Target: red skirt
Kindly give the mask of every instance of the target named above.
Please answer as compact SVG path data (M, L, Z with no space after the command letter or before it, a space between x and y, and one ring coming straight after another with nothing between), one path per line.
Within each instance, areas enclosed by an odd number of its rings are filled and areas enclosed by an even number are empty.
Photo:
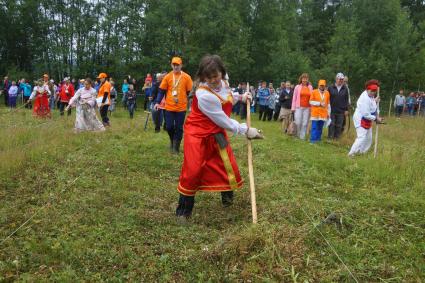
M33 111L33 115L37 117L46 118L50 118L51 116L49 105L48 96L46 95L37 95L34 101Z
M194 196L197 191L211 191L215 192L230 191L241 188L243 184L237 164L230 145L223 149L220 149L213 135L201 138L186 134L184 136L184 159L178 187L178 191L182 194L188 196Z

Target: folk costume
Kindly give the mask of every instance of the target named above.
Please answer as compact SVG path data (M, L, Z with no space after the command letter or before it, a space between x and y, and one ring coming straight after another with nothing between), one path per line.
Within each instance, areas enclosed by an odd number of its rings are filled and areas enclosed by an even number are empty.
M67 81L62 85L60 93L60 115L63 116L64 114L64 110L68 105L70 100L74 95L75 92L74 87L69 81ZM67 108L69 109L67 113L68 116L71 115L71 108Z
M99 120L96 115L95 106L96 108L96 98L97 94L94 88L88 89L84 87L79 89L71 99L67 108L74 106L76 107L75 124L74 128L75 132L90 131L103 131L106 129L103 125Z
M178 186L178 190L180 194L179 204L176 211L176 215L188 217L191 215L194 203L194 196L199 191L221 192L223 205L231 205L233 198L233 190L241 188L243 182L234 155L230 146L226 130L242 135L246 134L248 129L246 124L242 124L230 118L233 105L243 97L236 92L232 93L230 88L226 87L225 82L221 81L221 90L215 91L208 87L206 83L201 83L193 97L192 110L187 119L184 128L184 159Z
M357 137L349 152L349 156L353 156L356 154L362 154L367 152L370 148L372 144L372 139L373 135L372 128L372 123L377 120L378 111L376 102L374 97L371 97L367 91L376 91L379 87L375 84L367 86L367 90L362 93L357 102L357 107L353 116L353 122L357 133Z
M44 86L35 86L31 95L29 99L31 102L34 98L33 112L33 116L41 118L50 118L51 114L49 106L49 97L51 94L49 89L47 85L42 85Z
M309 102L311 106L311 117L310 119L312 122L310 140L311 143L315 143L320 141L321 139L323 127L328 120L330 115L329 116L330 110L330 93L326 90L315 89L312 93ZM319 86L326 86L326 80L319 80Z

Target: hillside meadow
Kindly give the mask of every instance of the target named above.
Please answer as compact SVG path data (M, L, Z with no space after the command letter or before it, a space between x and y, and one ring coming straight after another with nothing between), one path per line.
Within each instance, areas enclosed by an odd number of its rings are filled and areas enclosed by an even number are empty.
M111 116L112 127L103 133L73 133L74 114L70 117L60 117L55 110L53 120L38 120L33 118L30 111L22 109L10 114L3 106L0 114L0 282L25 281L43 281L72 282L80 281L203 282L364 282L423 282L425 274L425 119L418 118L388 119L386 125L381 126L378 158L374 159L372 153L351 159L346 156L355 136L353 127L339 142L324 142L314 145L283 135L278 122L259 122L257 114L253 115L253 125L264 130L266 139L253 141L254 169L259 221L258 225L252 225L247 166L247 146L244 137L232 137L231 142L246 185L236 194L234 206L223 208L218 194L198 193L190 226L178 225L174 215L178 195L176 189L183 156L172 155L167 151L168 137L164 131L155 135L152 125L144 132L145 113L139 110L132 121L122 108Z

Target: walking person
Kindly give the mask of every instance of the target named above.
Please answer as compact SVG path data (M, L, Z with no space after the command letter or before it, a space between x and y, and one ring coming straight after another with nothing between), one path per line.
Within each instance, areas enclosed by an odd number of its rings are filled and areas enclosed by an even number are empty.
M381 98L376 97L377 91L379 86L377 81L373 80L366 83L366 89L360 96L357 102L357 107L353 116L353 122L357 133L357 137L351 148L351 149L348 155L351 157L355 156L357 154L363 154L367 152L370 148L372 144L373 133L372 130L372 124L374 120L378 123L381 123L382 119L378 115L378 111L377 104Z
M239 101L245 101L252 99L249 93L242 95L229 89L223 79L227 73L219 55L206 55L201 61L196 75L200 83L193 98L192 110L185 123L184 140L184 157L178 187L179 197L176 215L180 221L184 222L191 217L195 201L195 195L199 191L221 192L222 205L226 207L232 205L234 196L233 191L242 187L243 183L226 131L245 136L249 139L262 138L261 132L254 128L248 128L246 124L242 124L230 118L233 104Z
M278 101L278 97L275 92L274 88L270 88L270 96L268 101L267 118L268 121L271 121L274 115L274 113L276 106L276 102Z
M303 73L299 78L297 87L296 85L295 87L292 101L291 110L293 114L294 112L295 121L297 128L297 134L300 139L304 140L306 136L308 124L310 117L310 102L309 104L310 99L313 89L309 81L309 76L307 73Z
M128 79L124 79L121 90L122 90L123 95L122 100L122 104L124 108L127 108L127 95L129 88L129 86Z
M279 118L282 122L282 124L281 128L283 132L283 133L287 133L287 130L289 125L291 121L291 116L292 114L291 110L292 104L293 90L291 87L291 83L290 81L286 81L283 87L281 87L279 98L281 109L280 108Z
M404 108L405 110L406 104L406 99L404 95L404 90L400 88L399 92L400 93L396 95L394 101L395 115L396 117L400 117L403 113Z
M311 106L311 119L312 123L311 128L310 142L315 143L320 142L324 125L328 121L330 113L330 95L326 88L326 81L321 79L318 83L318 89L313 90L311 97L309 102Z
M97 103L99 107L99 111L101 116L103 125L106 126L110 126L110 122L107 113L108 115L108 110L110 103L110 99L111 85L109 81L107 79L107 74L105 73L100 73L97 78L101 81L100 82L97 99Z
M171 63L172 71L167 74L163 79L159 88L158 96L155 102L155 110L157 110L164 96L165 96L165 112L166 126L170 141L170 150L174 153L179 153L180 149L180 144L183 137L183 126L187 109L188 97L192 89L193 83L190 75L182 71L183 64L182 59L178 57L173 57Z
M348 87L344 83L344 75L341 73L337 73L335 84L329 87L328 90L330 94L331 116L331 123L329 127L328 134L328 139L339 139L342 133L345 116L348 115L349 101L350 103Z
M34 117L43 118L51 118L51 114L49 106L49 97L51 94L50 90L48 86L45 82L44 80L39 80L34 88L32 93L29 99L30 103L34 99L33 114Z
M127 93L127 105L129 113L131 119L133 119L134 115L134 111L136 102L136 90L135 92L134 87L131 83L129 86L129 89Z
M66 77L65 79L64 77L64 82L61 88L60 97L59 96L60 102L60 115L63 116L64 114L64 109L66 108L68 109L67 114L69 117L71 114L71 108L67 107L71 98L73 97L75 92L73 84L70 83L70 78Z
M65 110L68 111L72 107L76 107L76 119L74 129L76 133L84 131L106 131L104 126L97 117L95 109L96 105L96 100L97 94L96 90L92 86L92 82L90 78L86 78L84 82L84 87L79 89L75 94L70 100Z

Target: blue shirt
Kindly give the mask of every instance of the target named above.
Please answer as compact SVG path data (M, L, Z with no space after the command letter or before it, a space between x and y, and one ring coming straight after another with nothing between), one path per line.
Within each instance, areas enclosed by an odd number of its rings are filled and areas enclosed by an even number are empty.
M26 83L21 83L19 87L19 91L21 92L22 91L24 96L27 97L31 96L31 91L32 89L30 84Z
M127 93L129 90L129 84L128 83L124 83L122 86L122 91L123 93Z
M260 88L257 95L258 99L258 101L259 105L264 106L268 106L268 99L270 96L270 90L267 88Z

